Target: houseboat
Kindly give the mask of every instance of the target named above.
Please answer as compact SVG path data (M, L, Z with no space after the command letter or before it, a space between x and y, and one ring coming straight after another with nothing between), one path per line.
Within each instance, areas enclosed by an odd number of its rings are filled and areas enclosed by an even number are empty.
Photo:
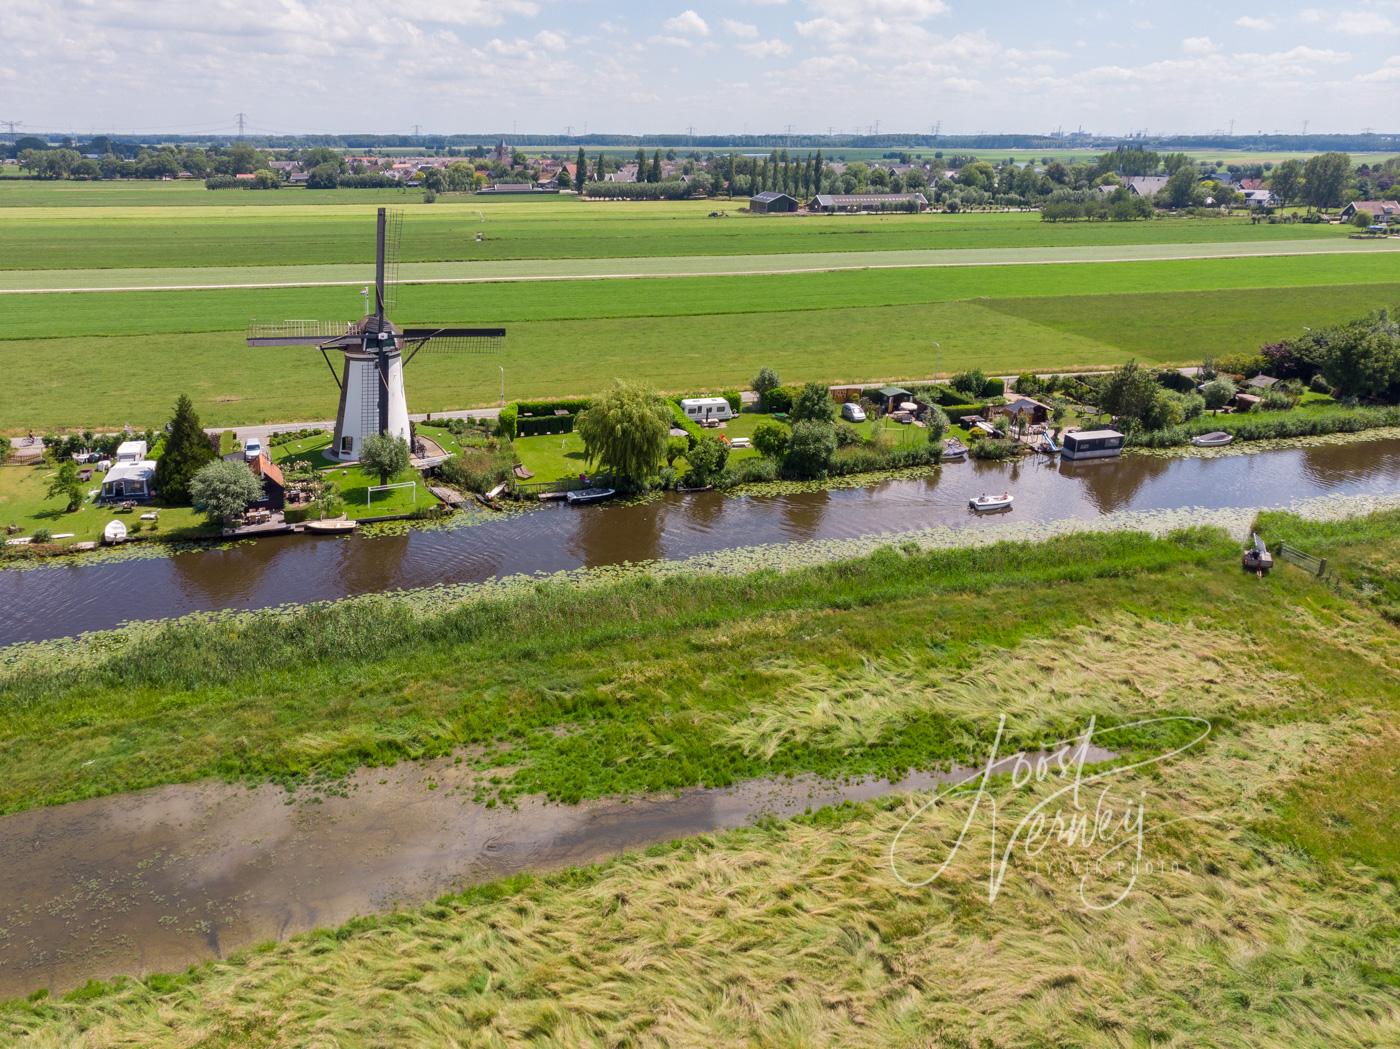
M1122 433L1108 429L1070 432L1063 435L1061 454L1066 460L1078 460L1116 457L1121 454L1125 439Z

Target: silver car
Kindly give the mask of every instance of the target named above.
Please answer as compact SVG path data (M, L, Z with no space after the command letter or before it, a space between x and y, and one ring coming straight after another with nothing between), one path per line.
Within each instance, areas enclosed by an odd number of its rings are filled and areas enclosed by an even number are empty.
M847 402L842 405L841 412L841 418L849 422L858 423L866 421L866 415L862 407L857 402Z

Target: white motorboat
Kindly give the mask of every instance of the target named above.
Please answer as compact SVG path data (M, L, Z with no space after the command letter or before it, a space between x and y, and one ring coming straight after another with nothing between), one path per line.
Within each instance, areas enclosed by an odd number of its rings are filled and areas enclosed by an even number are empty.
M978 512L988 512L1009 509L1015 498L1008 493L1003 493L997 496L984 493L976 497L969 499L970 508Z
M584 505L602 501L612 497L617 493L611 488L588 488L569 492L566 497L569 505Z
M1217 431L1196 436L1191 439L1191 445L1198 447L1214 447L1227 445L1231 443L1234 435L1223 431Z
M127 537L127 527L121 520L112 520L105 527L103 533L103 542L109 545L115 545L124 542Z

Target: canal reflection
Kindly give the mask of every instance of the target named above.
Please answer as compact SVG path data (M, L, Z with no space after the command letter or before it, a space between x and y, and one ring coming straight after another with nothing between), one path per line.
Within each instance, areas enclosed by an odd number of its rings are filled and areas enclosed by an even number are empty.
M0 643L46 638L111 627L125 620L161 618L209 609L245 609L448 583L478 582L500 576L696 555L733 547L867 535L937 526L976 528L990 524L969 511L968 500L982 492L1014 494L1014 509L999 520L1050 521L1135 510L1286 506L1294 500L1329 494L1388 494L1400 488L1400 439L1390 439L1201 458L1132 455L1116 461L1069 463L1034 457L1011 464L976 462L949 464L930 476L883 481L866 487L775 496L725 496L718 493L672 494L635 507L612 503L578 508L556 503L459 529L421 530L376 539L288 536L174 557L0 571Z

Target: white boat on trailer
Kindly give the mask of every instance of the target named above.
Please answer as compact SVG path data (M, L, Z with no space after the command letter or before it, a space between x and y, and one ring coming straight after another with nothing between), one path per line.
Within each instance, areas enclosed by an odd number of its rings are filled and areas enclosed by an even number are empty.
M1014 500L1013 496L1005 492L999 496L989 495L985 493L969 499L969 505L972 510L981 513L1010 509Z
M1196 436L1191 439L1191 445L1198 447L1216 447L1230 444L1233 440L1233 435L1223 431L1217 431Z
M617 494L614 488L587 488L568 492L566 497L569 505L585 505L606 500Z

